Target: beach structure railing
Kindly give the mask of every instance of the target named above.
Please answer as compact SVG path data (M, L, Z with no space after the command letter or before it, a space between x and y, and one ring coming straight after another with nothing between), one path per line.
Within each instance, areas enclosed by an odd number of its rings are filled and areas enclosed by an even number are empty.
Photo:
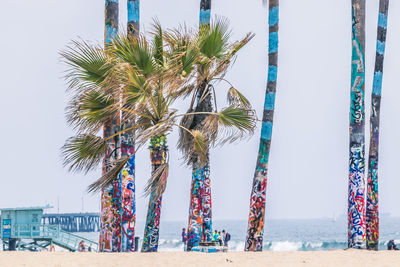
M56 225L51 226L47 225L31 225L16 225L12 230L11 235L12 239L17 239L18 241L16 247L17 249L26 250L33 250L39 247L46 249L52 244L54 244L71 251L77 251L80 242L82 241L85 243L86 249L90 247L91 251L98 252L98 243L80 236L69 233L60 229L60 226ZM27 239L34 240L31 242L22 241Z

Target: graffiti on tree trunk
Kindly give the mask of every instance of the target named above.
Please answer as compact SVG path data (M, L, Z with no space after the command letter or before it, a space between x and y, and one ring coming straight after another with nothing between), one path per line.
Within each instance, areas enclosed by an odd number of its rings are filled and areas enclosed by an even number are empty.
M268 162L269 157L272 133L275 102L275 98L277 79L278 47L279 13L279 0L270 0L269 5L269 39L268 56L269 60L267 84L265 98L261 134L256 168L254 176L250 199L250 207L247 234L245 246L245 251L262 251L263 243L266 197L267 182Z
M162 196L157 198L155 191L152 191L150 196L144 234L141 252L155 252L158 250L159 232L161 210ZM150 140L150 156L152 164L152 173L155 173L160 166L166 162L167 145L167 141L166 136L158 136L160 137L155 137Z
M378 172L379 138L379 132L380 110L384 57L386 42L387 21L389 0L380 0L378 21L375 68L374 76L371 105L370 130L370 143L368 165L367 190L366 219L366 244L368 249L378 250L379 240L379 216L378 193Z
M365 144L365 110L364 106L365 68L364 52L365 36L365 0L352 0L352 42L351 85L350 122L349 178L348 195L348 248L365 248L366 234L365 203Z

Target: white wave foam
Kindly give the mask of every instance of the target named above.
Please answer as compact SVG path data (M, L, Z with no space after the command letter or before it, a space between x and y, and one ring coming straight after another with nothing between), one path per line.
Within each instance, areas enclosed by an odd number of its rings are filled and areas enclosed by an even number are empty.
M302 247L302 242L294 242L285 241L281 242L272 242L270 248L270 250L275 251L296 251L301 249Z

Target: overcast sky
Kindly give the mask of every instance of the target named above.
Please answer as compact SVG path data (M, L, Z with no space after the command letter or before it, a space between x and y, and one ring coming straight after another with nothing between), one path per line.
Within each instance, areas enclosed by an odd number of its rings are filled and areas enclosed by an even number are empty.
M268 218L312 218L337 216L347 213L348 135L350 91L351 27L351 8L349 0L281 0L280 23L279 71L276 104L269 171L266 214ZM86 187L100 175L100 169L87 175L69 173L62 166L59 149L73 133L66 123L64 110L68 97L65 91L66 85L62 77L66 66L61 63L58 52L76 37L103 43L104 16L104 0L74 0L64 1L44 0L2 1L0 56L1 97L0 114L2 144L0 157L1 179L0 207L33 206L50 204L56 207L50 211L57 211L57 197L60 201L59 212L76 212L85 211L99 211L100 196L87 194ZM381 118L380 171L380 210L400 217L399 193L400 183L399 167L400 94L396 80L400 74L395 62L400 62L400 37L394 34L400 32L400 1L390 1L387 49L385 61ZM261 119L265 92L267 61L267 9L262 7L261 0L212 0L212 14L228 17L234 32L232 39L237 39L250 30L257 35L241 52L234 66L226 77L250 99ZM211 155L211 171L214 219L247 219L250 193L256 161L260 131L259 126L254 137L237 144L213 149ZM166 192L163 199L162 220L187 220L191 170L182 164L180 153L176 149L177 134L169 135L171 169ZM199 0L141 1L141 27L148 29L153 17L158 17L164 27L174 27L181 23L197 28L199 12ZM375 52L378 0L367 0L366 75L366 91L367 119L369 115ZM148 200L142 197L144 185L150 174L149 152L145 148L137 155L137 218L144 221ZM126 0L120 0L120 28L126 27ZM228 88L224 83L217 88L222 102Z

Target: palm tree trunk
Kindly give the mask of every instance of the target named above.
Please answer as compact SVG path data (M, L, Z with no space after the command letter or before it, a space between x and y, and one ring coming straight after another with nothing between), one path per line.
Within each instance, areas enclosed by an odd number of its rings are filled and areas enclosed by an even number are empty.
M127 1L128 15L128 34L135 35L139 34L140 26L140 0L129 0Z
M208 162L203 168L194 162L192 168L192 177L190 199L188 230L188 249L190 252L191 247L199 245L200 240L211 241L212 237L212 213L211 190L209 164ZM200 7L200 17L199 24L210 24L211 4L211 0L201 0ZM205 111L212 112L211 98L203 100L210 102L205 105L211 107ZM196 110L198 110L199 103L197 102ZM204 84L203 91L207 85Z
M209 157L209 153L207 153L207 164L202 168L201 172L204 177L203 182L204 187L202 197L202 214L203 218L202 223L203 223L202 228L202 240L207 241L212 241L212 205L211 186L209 162L210 162ZM211 15L211 0L202 0L200 8L200 24L209 24ZM210 112L212 111L211 97L206 100L210 102L206 105L210 107L207 111Z
M245 247L245 251L262 251L265 214L268 163L272 133L273 119L275 103L275 98L277 79L278 45L279 13L279 0L270 0L269 5L269 47L268 51L269 61L267 86L266 90L260 142L255 173L254 175L250 203L250 208L248 226L247 237Z
M372 104L370 122L370 141L368 167L367 192L366 219L367 229L366 227L367 249L378 250L379 240L379 226L378 191L378 162L379 140L379 127L380 113L381 95L384 57L386 41L387 21L389 0L380 0L377 36L377 43L375 67L373 88L372 93Z
M121 216L120 212L121 208L121 181L119 175L115 180L113 185L109 186L102 191L101 200L101 219L99 244L101 252L113 252L120 251L121 247ZM106 0L105 5L105 47L112 42L112 38L118 33L118 0ZM120 158L120 140L119 136L116 136L108 142L108 147L103 164L103 174L107 173L113 166L118 158ZM104 139L118 132L119 130L120 120L118 115L112 120L104 125L103 133Z
M351 84L350 122L349 180L348 193L348 248L365 248L366 234L365 201L365 114L364 95L365 97L365 59L364 55L365 49L365 0L352 0L352 61Z
M128 131L121 134L121 155L131 157L120 173L122 182L122 221L121 225L122 229L122 241L121 250L124 252L131 252L135 251L135 244L134 240L135 236L136 211L135 198L135 131ZM127 30L129 35L139 35L139 0L127 0L127 9L128 17ZM130 120L122 125L121 130L127 129L133 127L133 120ZM126 118L128 116L122 111L122 118Z
M150 199L149 202L144 234L141 252L157 252L158 246L159 234L160 218L161 212L162 196L158 197L155 191L153 190L150 195ZM155 137L150 140L150 154L152 166L153 175L162 164L166 163L167 143L166 135L165 137L164 135L159 137Z

